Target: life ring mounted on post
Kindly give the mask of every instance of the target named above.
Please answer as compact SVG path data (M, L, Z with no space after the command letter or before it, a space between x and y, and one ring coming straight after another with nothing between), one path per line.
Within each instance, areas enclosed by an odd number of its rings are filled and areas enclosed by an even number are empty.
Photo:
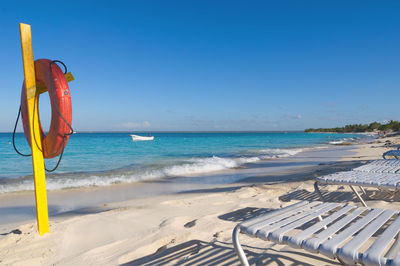
M73 132L71 125L72 119L72 109L70 92L67 81L63 72L56 63L57 61L53 61L46 59L39 59L34 62L36 83L36 95L35 108L38 108L40 94L48 91L51 105L51 122L48 134L45 134L40 123L40 115L39 117L39 121L41 136L42 151L44 158L53 158L61 154L61 156L70 136ZM25 82L22 87L21 100L21 114L25 136L30 146L32 146L32 141L30 135L29 115L28 112ZM39 140L34 139L34 142Z

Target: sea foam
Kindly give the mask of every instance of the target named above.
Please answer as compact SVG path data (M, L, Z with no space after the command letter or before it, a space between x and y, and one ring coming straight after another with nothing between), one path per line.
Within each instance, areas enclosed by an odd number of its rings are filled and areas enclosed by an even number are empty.
M283 158L295 155L305 150L300 148L299 148L297 149L264 149L259 152L261 152L265 155L262 156L262 159L277 158Z
M304 149L263 149L250 156L227 157L227 158L215 156L203 158L190 158L161 165L143 166L136 169L121 169L96 173L75 173L51 174L46 177L47 190L56 190L70 188L105 186L121 183L130 183L145 180L158 179L172 177L180 177L197 175L230 169L267 159L281 158L296 155ZM4 178L0 180L0 193L33 190L34 186L32 176L25 176L23 177L10 179Z

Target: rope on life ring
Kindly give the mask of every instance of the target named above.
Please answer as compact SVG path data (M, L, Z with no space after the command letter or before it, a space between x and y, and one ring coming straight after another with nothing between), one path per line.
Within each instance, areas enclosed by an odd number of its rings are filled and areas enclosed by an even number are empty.
M35 61L36 94L34 109L38 107L39 99L39 95L44 92L48 91L50 99L52 112L51 113L51 122L49 131L47 135L43 131L39 116L39 121L42 143L42 152L44 158L53 158L60 155L59 159L56 165L53 169L46 169L49 173L56 170L62 158L62 156L70 135L74 132L71 125L72 119L72 111L71 98L68 83L65 77L67 69L63 62L56 60L52 61L47 59L40 59ZM31 154L23 154L18 151L15 145L15 133L20 115L22 116L23 125L25 136L30 146L32 145L30 131L25 82L22 87L21 99L21 103L14 129L13 136L13 146L17 153L23 156L31 156ZM65 69L64 74L57 63L62 64ZM36 138L34 138L34 143L38 144Z

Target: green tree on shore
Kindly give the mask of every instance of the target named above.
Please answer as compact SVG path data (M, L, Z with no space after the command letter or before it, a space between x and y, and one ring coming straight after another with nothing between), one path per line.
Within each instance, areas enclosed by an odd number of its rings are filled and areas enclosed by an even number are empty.
M306 129L305 132L327 132L346 133L355 132L359 133L364 132L385 131L400 131L400 122L392 120L385 124L382 124L378 122L373 122L369 124L355 124L347 125L343 127L329 128L315 128L317 129L312 128Z

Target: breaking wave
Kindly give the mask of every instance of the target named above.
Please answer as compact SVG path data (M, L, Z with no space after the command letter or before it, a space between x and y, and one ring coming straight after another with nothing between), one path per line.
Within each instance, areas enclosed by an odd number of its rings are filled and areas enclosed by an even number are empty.
M102 172L88 172L53 174L48 174L46 178L46 185L48 190L56 190L70 188L105 186L122 183L129 183L146 180L174 177L190 176L208 173L235 168L251 163L255 163L262 160L288 157L298 154L305 149L262 149L245 156L225 157L221 157L215 156L203 158L190 158L172 161L166 163L155 165L144 165ZM13 192L30 190L34 189L33 178L31 175L17 178L0 178L0 193Z

